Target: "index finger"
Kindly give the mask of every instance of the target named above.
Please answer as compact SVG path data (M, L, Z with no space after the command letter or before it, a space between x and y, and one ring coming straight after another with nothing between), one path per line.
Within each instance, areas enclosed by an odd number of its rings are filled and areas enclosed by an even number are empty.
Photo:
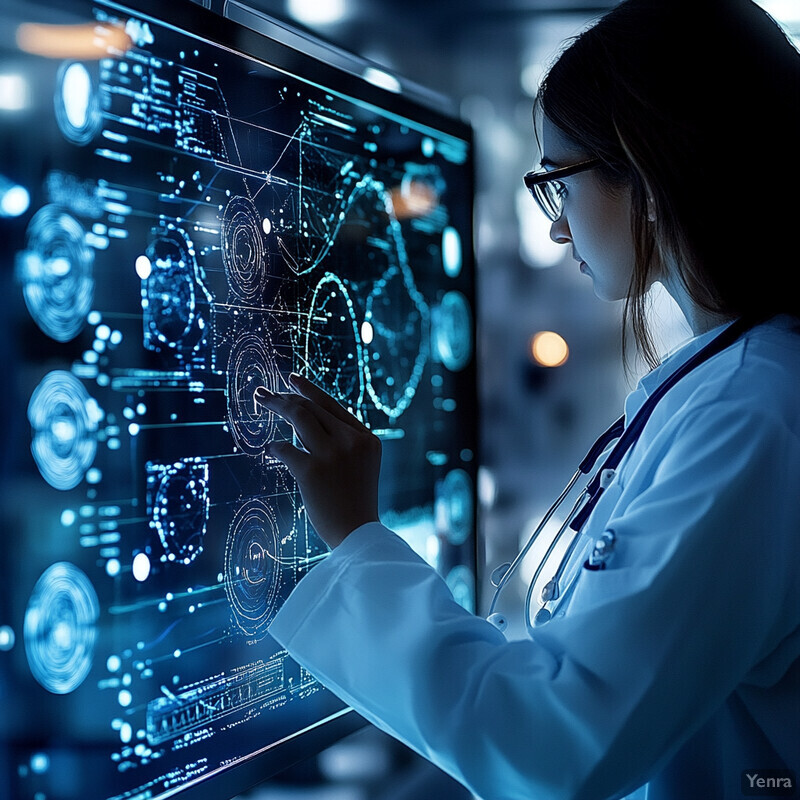
M292 373L289 377L289 382L298 393L315 403L337 419L359 430L363 430L364 426L355 416L341 405L335 398L306 378L296 373Z

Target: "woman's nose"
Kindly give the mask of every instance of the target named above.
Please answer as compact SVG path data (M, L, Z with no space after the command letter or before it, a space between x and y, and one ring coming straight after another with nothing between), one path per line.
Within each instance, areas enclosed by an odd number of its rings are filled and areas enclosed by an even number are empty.
M566 219L566 215L562 213L562 214L556 221L551 224L550 235L551 240L559 244L566 244L572 241L570 229Z

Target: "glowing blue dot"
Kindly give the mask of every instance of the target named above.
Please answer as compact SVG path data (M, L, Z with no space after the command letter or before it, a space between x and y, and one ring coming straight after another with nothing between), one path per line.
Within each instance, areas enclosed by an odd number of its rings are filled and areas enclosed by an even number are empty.
M132 695L130 691L123 689L118 694L118 700L119 704L123 707L128 707L132 702Z
M140 582L144 581L149 577L151 566L149 558L146 553L140 552L133 558L132 567L133 577Z
M61 524L66 527L71 526L75 521L77 517L74 511L70 509L65 509L61 515Z
M442 255L444 271L450 277L455 277L460 273L462 266L462 256L461 239L457 230L452 227L448 227L443 231L442 238Z
M92 468L87 471L86 476L86 482L92 484L96 484L100 482L102 478L102 474L100 470L96 468Z
M106 570L107 574L111 577L115 577L120 574L121 567L120 563L118 559L109 559L106 564Z
M0 651L8 651L13 648L15 641L15 635L13 630L8 626L2 626L0 629Z
M29 193L25 187L18 185L14 185L0 192L0 216L9 217L16 217L25 213L29 207L30 201L30 197Z
M374 336L374 329L371 323L365 320L361 326L361 338L364 344L369 344L373 342Z
M44 753L38 753L31 756L30 766L33 773L42 774L48 771L50 764L49 757Z
M423 137L421 144L421 149L424 156L428 157L432 157L435 152L435 144L433 140L429 137Z
M132 726L128 722L121 724L120 731L120 738L121 742L126 744L130 742L132 738L133 734Z
M117 345L122 342L123 335L119 330L115 330L111 332L109 341L113 345Z
M144 255L139 255L135 261L135 270L138 276L142 280L147 280L152 272L152 265L150 259Z
M115 672L119 670L122 663L121 658L117 655L111 655L107 660L106 665L109 672Z
M131 423L128 427L129 434L132 436L136 436L140 430L140 426L136 423Z
M176 649L173 653L174 658L178 659L181 655L182 654L180 649Z
M108 340L111 334L111 330L108 325L103 324L97 327L96 331L96 335L98 339L103 340Z
M87 316L87 322L91 325L98 325L101 320L101 314L95 310L90 312Z
M118 450L121 445L120 440L116 438L112 438L108 440L107 445L110 450Z
M97 352L93 350L88 350L84 352L83 357L84 362L88 364L96 364L99 360L99 356Z
M140 415L144 415L145 414L147 409L145 404L143 403L139 403L136 408L136 412Z

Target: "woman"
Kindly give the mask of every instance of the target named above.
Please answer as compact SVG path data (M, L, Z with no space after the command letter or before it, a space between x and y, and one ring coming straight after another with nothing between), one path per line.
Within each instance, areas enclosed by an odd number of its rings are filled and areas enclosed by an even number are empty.
M655 367L626 399L625 420L630 425L648 397L721 332L734 331L734 342L696 367L663 395L582 528L588 540L613 544L612 556L580 569L568 606L524 641L508 642L497 628L456 605L441 578L377 520L380 444L363 426L308 380L293 375L294 394L256 393L257 400L292 423L306 450L275 442L268 452L286 464L298 481L312 523L334 552L299 583L270 630L292 655L366 717L436 763L485 800L622 797L647 784L648 800L741 797L800 774L800 504L796 501L800 469L800 297L789 280L796 259L800 177L800 56L772 20L749 0L625 0L565 48L545 78L536 105L544 171L526 176L526 182L552 223L552 239L567 244L603 300L623 300L636 342ZM646 294L653 281L661 281L683 311L696 336L657 365L646 323Z

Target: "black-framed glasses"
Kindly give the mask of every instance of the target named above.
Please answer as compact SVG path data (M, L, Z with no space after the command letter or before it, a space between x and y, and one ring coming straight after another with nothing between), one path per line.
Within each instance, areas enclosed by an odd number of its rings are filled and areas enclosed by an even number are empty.
M601 164L601 159L593 158L576 164L551 170L530 171L523 176L523 181L538 205L551 222L555 222L562 216L565 187L561 180L562 179L593 168Z

